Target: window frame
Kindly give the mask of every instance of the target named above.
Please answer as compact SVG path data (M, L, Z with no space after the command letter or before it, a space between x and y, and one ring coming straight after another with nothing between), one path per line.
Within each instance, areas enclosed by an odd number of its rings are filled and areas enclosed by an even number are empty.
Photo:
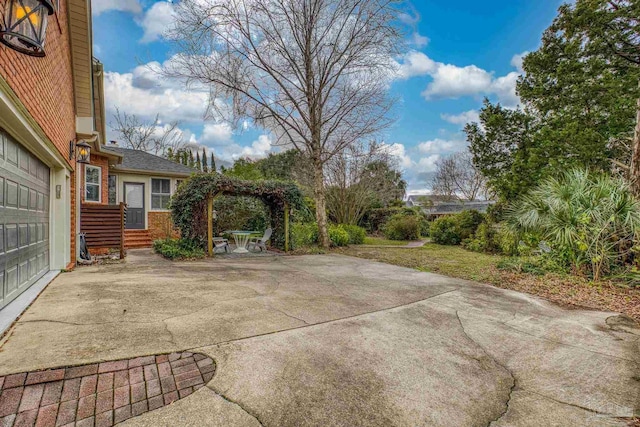
M118 205L118 175L114 174L108 174L107 185L107 199L108 197L107 203L110 205ZM114 190L114 195L115 199L113 204L111 204L110 195L111 197L110 190L110 178L113 177L115 181Z
M99 166L87 164L86 163L84 173L84 201L88 203L102 203L102 168ZM87 182L88 173L87 172L89 168L98 170L98 183L92 183ZM87 192L89 186L98 186L98 200L93 200L88 198L88 190Z
M170 199L174 192L172 188L171 189L172 183L171 178L163 177L151 177L150 182L150 210L155 211L169 211L168 206L167 208L159 207L155 207L153 202L154 196L169 196L168 204L170 201ZM158 193L154 192L154 188L153 183L154 180L165 181L169 181L168 193ZM160 189L162 190L162 185Z

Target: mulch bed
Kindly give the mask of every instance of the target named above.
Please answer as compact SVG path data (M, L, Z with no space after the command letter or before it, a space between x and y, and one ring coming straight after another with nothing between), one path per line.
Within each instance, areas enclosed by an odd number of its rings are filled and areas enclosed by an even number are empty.
M590 282L580 277L549 274L542 276L536 276L524 273L515 273L504 271L498 271L496 276L498 280L492 281L494 286L523 292L542 297L560 305L576 308L584 308L622 313L640 322L640 289L627 287L608 281Z

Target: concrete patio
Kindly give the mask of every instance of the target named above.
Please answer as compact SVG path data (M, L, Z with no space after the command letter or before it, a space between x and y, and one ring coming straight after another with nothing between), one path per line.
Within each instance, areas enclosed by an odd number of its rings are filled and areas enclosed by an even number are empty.
M640 327L615 313L564 309L527 295L470 282L339 255L233 258L171 263L145 250L131 251L126 263L83 268L59 276L41 295L0 343L0 375L191 349L212 357L218 366L212 381L191 395L162 408L125 421L126 426L355 426L359 425L500 426L622 426L640 411Z

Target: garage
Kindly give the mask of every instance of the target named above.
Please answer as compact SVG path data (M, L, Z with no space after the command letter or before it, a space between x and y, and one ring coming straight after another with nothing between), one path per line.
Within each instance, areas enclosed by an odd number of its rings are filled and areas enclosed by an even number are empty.
M7 305L49 271L49 216L50 172L48 167L16 140L0 129L0 310Z

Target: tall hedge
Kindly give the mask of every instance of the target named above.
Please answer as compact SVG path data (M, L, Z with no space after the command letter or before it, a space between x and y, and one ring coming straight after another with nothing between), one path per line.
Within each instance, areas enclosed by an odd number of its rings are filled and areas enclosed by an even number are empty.
M270 220L273 233L271 240L273 246L280 249L284 249L284 214L285 204L294 209L301 209L303 205L303 197L301 192L295 184L272 181L246 181L223 175L213 173L194 175L179 187L171 201L172 218L175 225L180 231L182 237L199 242L204 246L207 240L207 198L220 194L230 196L244 196L255 197L263 201L270 211Z

